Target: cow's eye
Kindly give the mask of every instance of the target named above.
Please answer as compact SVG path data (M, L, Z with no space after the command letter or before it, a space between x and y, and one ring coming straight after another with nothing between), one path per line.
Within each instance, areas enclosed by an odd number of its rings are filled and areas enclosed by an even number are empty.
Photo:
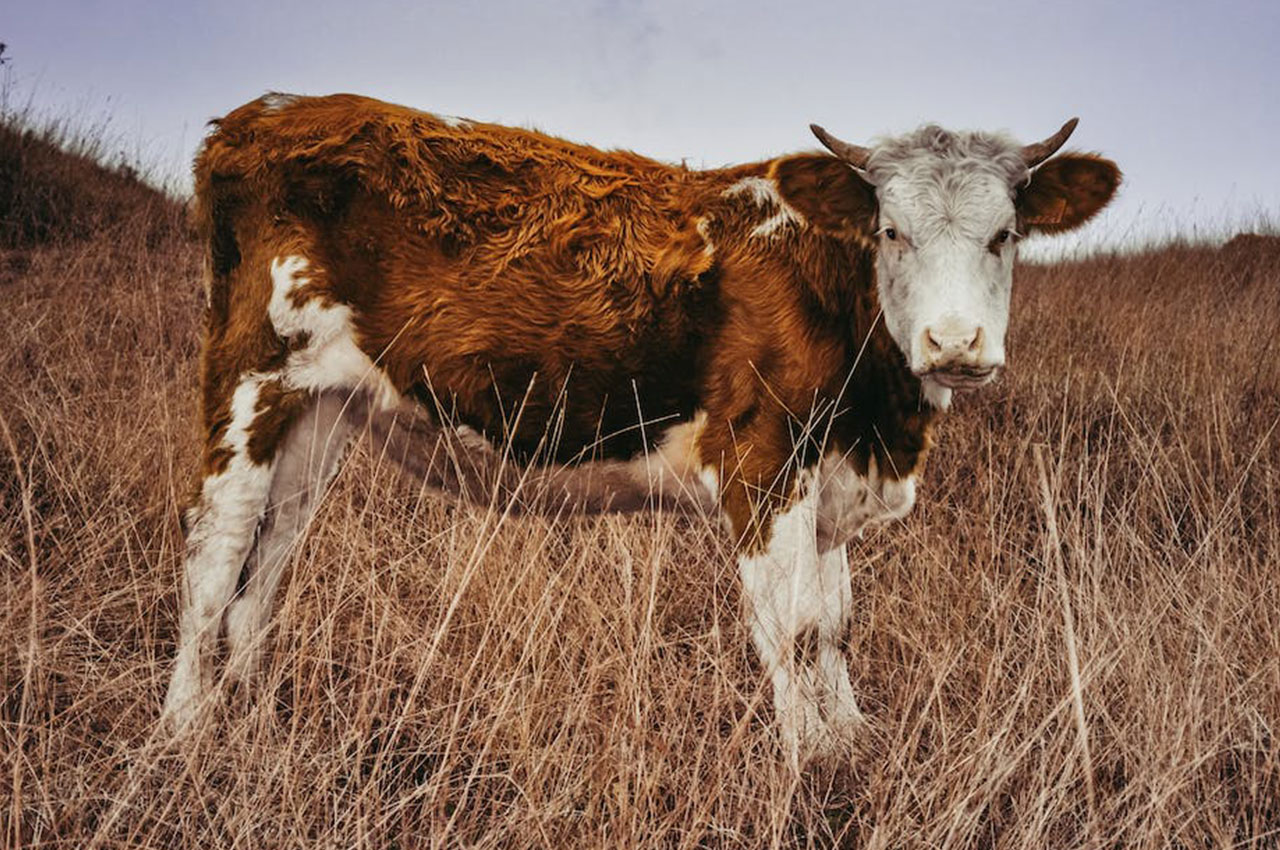
M988 246L991 253L999 255L1003 246L1012 241L1016 235L1011 229L1003 229L994 236Z
M892 241L897 239L897 233L894 227L886 227L883 232L886 238Z

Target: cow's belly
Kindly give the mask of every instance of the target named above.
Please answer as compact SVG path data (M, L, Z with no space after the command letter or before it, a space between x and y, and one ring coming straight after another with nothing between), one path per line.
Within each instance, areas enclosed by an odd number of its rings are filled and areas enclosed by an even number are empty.
M569 464L536 464L514 474L520 479L522 491L536 493L540 487L548 487L554 504L577 503L587 511L631 511L651 507L681 507L712 515L718 513L720 483L717 469L703 462L698 444L708 419L705 411L698 411L692 419L671 425L657 434L654 447L627 460L601 460ZM873 459L865 476L842 458L834 455L824 458L815 474L803 476L804 499L814 510L817 551L825 552L844 544L868 526L904 517L915 504L915 477L896 479L880 474ZM461 464L468 469L506 468L507 460L501 448L490 443L481 433L465 426L456 429L457 438L452 450L467 453ZM817 487L816 506L812 501L813 488Z
M915 476L897 479L882 475L872 458L866 475L861 474L849 463L840 456L829 456L822 461L816 481L819 491L817 514L818 551L825 551L843 545L870 526L900 518L909 513L915 502Z

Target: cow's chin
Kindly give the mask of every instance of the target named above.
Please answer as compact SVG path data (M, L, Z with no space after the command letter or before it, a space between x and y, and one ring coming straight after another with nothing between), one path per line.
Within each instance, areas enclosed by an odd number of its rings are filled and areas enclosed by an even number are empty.
M945 388L955 391L965 391L978 389L992 382L999 372L999 367L962 367L947 369L930 370L919 375L922 379L927 379Z

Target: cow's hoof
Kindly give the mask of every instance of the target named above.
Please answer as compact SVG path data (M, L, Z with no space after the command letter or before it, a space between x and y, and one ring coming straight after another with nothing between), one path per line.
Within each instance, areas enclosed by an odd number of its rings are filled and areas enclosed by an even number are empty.
M200 677L180 668L173 675L169 685L159 719L159 728L173 737L184 736L200 725L199 721L206 706L201 698L202 692Z
M825 725L815 703L809 700L793 698L788 700L775 700L775 712L779 741L784 758L795 768L799 768L811 757L813 746L822 736Z
M838 706L837 710L826 716L823 734L815 740L812 749L811 761L818 761L836 764L853 761L867 739L870 728L870 724L865 715L860 712L855 704Z

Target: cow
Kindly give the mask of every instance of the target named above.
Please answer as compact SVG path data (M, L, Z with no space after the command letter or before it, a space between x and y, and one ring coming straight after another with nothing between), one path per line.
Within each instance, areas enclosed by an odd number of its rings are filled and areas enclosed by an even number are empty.
M716 510L733 541L752 641L771 686L778 741L795 762L845 749L863 725L844 648L852 603L847 543L867 527L901 518L912 509L934 422L957 392L985 386L1003 369L1013 263L1023 236L1075 229L1109 203L1121 179L1115 163L1094 154L1057 154L1077 124L1074 118L1046 140L1024 146L999 133L949 131L933 125L862 148L810 125L825 149L707 171L666 164L626 151L604 151L526 130L437 115L354 95L315 97L269 94L216 119L195 161L195 217L205 250L206 311L202 371L203 450L196 495L185 515L184 584L177 653L162 715L175 729L189 728L213 692L215 650L225 636L230 677L251 680L289 553L357 431L444 490L517 500L530 479L545 502L594 512L671 505Z

